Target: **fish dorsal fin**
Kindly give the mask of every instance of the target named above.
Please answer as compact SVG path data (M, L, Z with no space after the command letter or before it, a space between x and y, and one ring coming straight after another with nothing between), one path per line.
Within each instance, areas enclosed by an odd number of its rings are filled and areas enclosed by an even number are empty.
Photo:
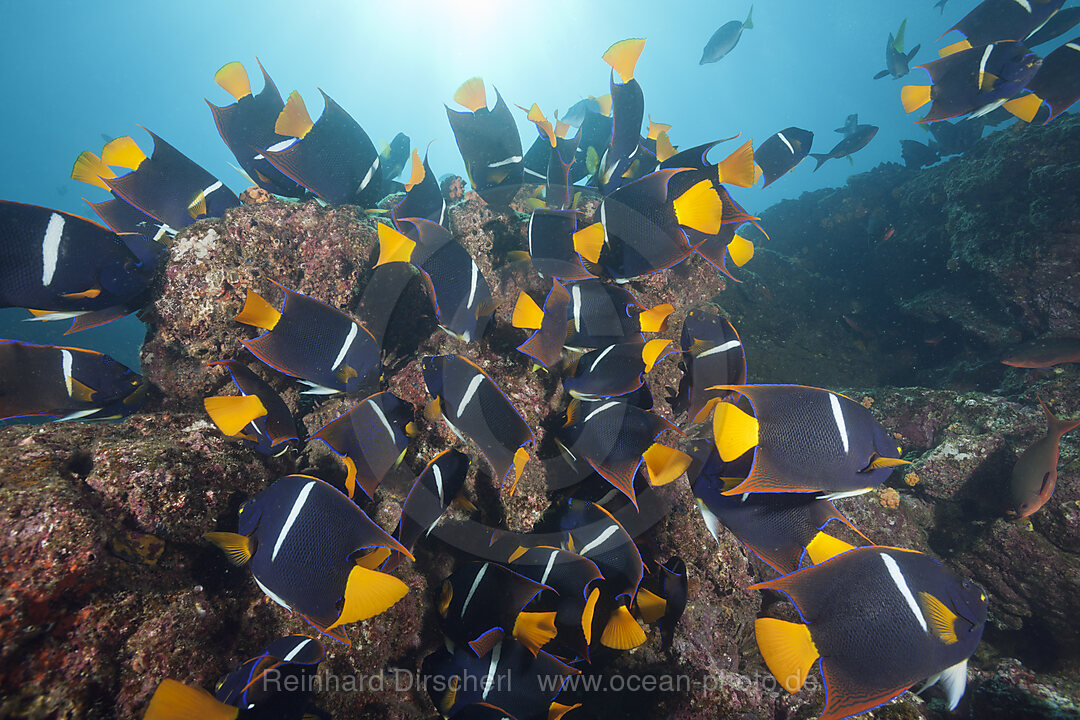
M649 341L643 346L641 354L644 364L646 372L650 372L658 361L667 355L663 352L671 342L671 340L662 338L657 338Z
M215 74L214 79L216 83L237 100L252 94L249 77L242 63L237 61L233 61L221 67Z
M536 330L541 327L544 314L543 311L539 306L526 292L522 291L519 295L512 316L512 324L515 328Z
M596 606L600 595L600 588L594 587L589 594L582 614L581 625L586 645L591 645L592 629Z
M377 228L380 254L375 267L392 262L410 262L412 254L416 246L414 241L392 227L384 223L379 223Z
M958 642L955 625L958 616L954 613L935 596L926 592L918 592L918 598L919 604L927 621L929 632L948 646Z
M617 609L612 612L606 624L600 640L601 644L612 649L629 650L639 646L645 642L646 638L645 632L624 605L620 605Z
M594 263L598 262L606 235L602 223L596 222L577 231L572 235L574 249L577 253L590 262Z
M910 85L902 88L901 95L901 99L904 110L908 113L914 112L931 101L931 86L927 85Z
M674 311L674 306L668 303L663 303L645 310L638 314L639 327L642 332L661 332L665 330L667 326L667 319Z
M819 531L805 548L813 564L818 565L854 548L854 546L827 533Z
M1037 95L1031 93L1020 97L1011 99L1004 103L1003 107L1016 117L1025 122L1029 123L1033 120L1042 104L1043 100Z
M748 140L718 164L718 182L734 185L740 187L751 187L755 179L753 145L752 140Z
M256 419L267 415L267 409L258 397L254 395L243 395L239 396L212 396L204 399L204 407L212 420L222 433L229 436L236 436L249 424Z
M790 693L798 692L805 682L811 668L820 655L811 637L809 628L804 624L794 623L772 618L760 618L755 621L755 632L758 645L767 666L778 682Z
M457 90L452 97L454 101L473 112L487 107L486 92L482 77L474 77L465 81Z
M106 165L125 168L133 170L137 170L141 163L148 158L131 136L123 136L114 139L105 145L102 152L102 159Z
M248 289L244 305L240 313L235 317L234 321L272 331L281 317L281 313L263 298L252 290Z
M253 550L251 539L247 536L229 532L206 532L203 537L223 550L233 565L241 566L247 563L251 558Z
M299 92L293 91L289 96L275 123L274 129L277 134L290 137L303 138L312 128L314 124L311 119L305 104Z
M622 83L626 83L633 79L636 64L638 60L646 42L646 38L631 38L614 43L604 54L602 58L620 77Z
M719 453L724 463L736 460L759 443L759 421L730 402L718 402L713 413L713 428L714 438Z
M738 267L742 267L753 258L755 248L753 242L737 234L736 234L727 246L728 254L729 259Z
M635 602L643 622L650 624L654 623L662 617L666 611L666 600L652 592L644 588L640 588L635 597Z
M666 485L681 476L690 465L692 458L688 455L676 449L655 442L643 453L643 457L651 485L656 486Z
M408 592L408 586L399 579L391 575L375 571L355 564L350 571L344 595L344 603L340 616L326 629L330 629L369 618L383 612L403 598Z
M555 625L556 611L544 612L529 612L521 611L517 617L512 632L513 637L528 649L535 657L545 644L555 637L557 633Z
M405 184L406 192L409 192L414 187L424 180L426 172L423 163L420 158L417 150L413 149L411 157L411 171L410 178Z
M211 694L200 688L193 688L171 679L165 679L160 684L151 699L144 716L144 720L179 720L185 718L199 718L203 720L234 720L238 715L239 709L218 701Z
M721 226L723 214L723 202L709 180L702 180L692 186L672 202L678 224L709 235L717 233Z
M115 173L95 153L88 151L83 151L77 158L73 167L71 175L72 179L107 190L111 190L108 184L104 182L103 178L111 179L116 177Z

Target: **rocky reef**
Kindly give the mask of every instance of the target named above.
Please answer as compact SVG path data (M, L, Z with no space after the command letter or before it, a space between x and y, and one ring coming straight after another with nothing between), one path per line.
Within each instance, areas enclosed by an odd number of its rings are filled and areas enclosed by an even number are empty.
M275 478L294 470L340 480L345 468L319 442L270 460L219 434L201 409L202 397L225 391L228 376L206 363L230 357L243 360L280 391L307 435L351 406L353 400L301 397L292 381L255 362L238 341L251 331L233 322L248 288L276 301L275 281L354 314L384 345L385 387L416 407L419 429L400 468L383 482L366 511L391 530L416 472L437 452L458 443L442 423L425 419L418 409L428 400L418 363L421 356L465 352L493 377L537 432L536 455L512 496L501 490L484 462L475 462L466 488L478 522L526 532L550 504L562 462L550 439L565 403L560 384L513 349L527 337L508 322L520 289L542 299L542 280L507 253L524 248L527 214L495 214L472 192L450 207L450 228L479 263L500 304L489 336L469 345L439 330L418 273L401 263L373 269L378 255L375 218L355 208L271 200L230 210L223 219L199 222L176 235L146 320L143 371L158 391L145 411L120 424L14 426L0 429L0 686L15 689L0 700L4 717L138 718L159 680L168 677L204 688L275 637L308 627L267 600L244 569L235 569L200 535L211 529L235 529L237 507ZM698 258L628 286L644 304L675 303L671 329L694 307L713 302L728 314L746 342L751 382L796 382L839 389L867 406L913 460L876 493L840 501L841 510L874 542L928 551L987 588L991 614L960 713L974 718L1080 717L1080 436L1062 439L1058 493L1029 521L1009 521L1002 514L1009 472L1018 455L1045 431L1036 392L1063 418L1080 415L1076 365L1038 373L1001 367L995 354L1004 345L1043 334L1077 332L1077 200L1070 191L1080 179L1080 122L1064 117L1049 127L1012 129L986 138L969 155L918 173L889 165L854 178L845 188L809 194L763 213L769 236L735 284ZM824 690L818 683L793 696L778 688L760 658L752 631L764 597L746 586L775 575L728 534L715 542L698 516L689 486L682 478L657 492L670 510L644 531L642 541L659 560L678 553L689 567L689 597L670 652L661 650L657 629L633 652L597 651L586 675L657 679L657 687L561 696L560 702L583 702L582 718L810 718L820 711ZM417 718L437 715L426 694L404 681L442 641L435 610L438 586L450 571L456 550L441 539L430 539L398 573L411 592L389 611L350 628L352 647L328 643L322 674L368 681L317 694L317 705L336 718ZM873 714L877 718L947 717L943 702L932 692L925 701L908 693ZM674 420L663 399L682 374L670 358L648 376L659 412Z

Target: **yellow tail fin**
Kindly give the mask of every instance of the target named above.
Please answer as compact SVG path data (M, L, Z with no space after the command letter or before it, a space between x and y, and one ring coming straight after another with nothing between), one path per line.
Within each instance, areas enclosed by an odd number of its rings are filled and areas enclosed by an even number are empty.
M667 303L663 303L641 312L638 316L640 330L643 332L661 332L665 330L667 326L667 319L674 311L674 306Z
M234 321L272 331L281 317L281 313L258 294L248 289L245 303L240 313L235 317Z
M412 253L417 244L409 238L392 227L384 223L379 223L377 228L380 252L376 267L391 262L410 262Z
M751 187L755 182L754 157L752 140L749 140L718 164L719 182L744 187Z
M408 592L408 586L399 579L391 575L372 570L356 564L350 571L345 591L343 609L337 620L327 628L328 630L375 616L385 611L402 599Z
M643 622L651 624L657 621L663 616L666 611L666 600L659 596L644 588L640 588L635 597L635 602Z
M633 79L636 64L638 60L646 42L646 38L631 38L616 43L609 47L602 57L605 62L609 64L620 77L623 84Z
M204 399L204 407L214 423L225 435L236 436L250 423L256 419L267 415L267 409L256 395L243 395L241 396L212 396Z
M303 99L297 91L293 91L289 96L284 107L276 120L274 129L277 134L291 137L302 138L311 130L314 124L310 117Z
M543 316L543 311L531 297L523 291L520 293L512 315L512 325L517 328L537 330L541 327Z
M745 265L753 257L755 249L753 242L737 234L736 234L727 246L728 252L728 256L736 266L741 267Z
M806 547L807 552L810 557L811 562L816 565L827 561L836 556L854 548L855 547L850 544L820 530Z
M556 611L544 612L523 612L518 614L511 634L535 656L544 645L556 636L557 632L555 625Z
M676 217L679 224L709 235L717 233L721 226L723 211L723 202L709 180L701 180L673 201L673 205Z
M405 184L406 193L412 190L411 189L424 180L426 172L423 164L416 149L413 149L411 159L411 171L410 178Z
M795 693L802 687L814 662L818 659L819 654L806 625L788 622L772 618L760 618L755 621L755 631L758 645L767 666L779 683L790 693Z
M666 485L681 476L689 466L691 462L690 456L674 448L655 443L643 453L650 483L654 486Z
M239 713L239 709L225 704L217 700L209 693L199 688L193 688L167 678L161 682L151 699L144 716L144 720L190 720L195 717L204 720L234 720Z
M601 637L601 644L612 649L629 650L639 646L647 639L644 631L625 606L620 605L610 616Z
M248 75L242 63L235 61L226 64L219 69L214 77L216 83L237 100L252 94Z
M726 462L734 461L759 443L759 424L757 419L743 411L730 402L721 402L716 405L713 416L713 424L714 440L722 460Z
M115 167L123 167L135 171L147 157L131 136L122 136L107 143L103 148L102 159L107 165Z
M1007 101L1004 105L1005 109L1018 118L1025 122L1030 123L1036 115L1043 101L1039 96L1032 93Z
M594 263L598 262L604 242L606 234L602 224L597 222L573 233L573 244L575 251L588 261Z
M108 190L112 189L104 182L103 178L111 179L116 177L115 173L95 154L89 151L80 153L73 167L71 175L72 179Z
M487 104L485 87L482 77L474 77L467 80L458 88L453 97L454 101L474 112L481 108L485 108Z
M910 85L902 88L901 95L902 104L905 112L911 113L929 103L931 99L931 86Z

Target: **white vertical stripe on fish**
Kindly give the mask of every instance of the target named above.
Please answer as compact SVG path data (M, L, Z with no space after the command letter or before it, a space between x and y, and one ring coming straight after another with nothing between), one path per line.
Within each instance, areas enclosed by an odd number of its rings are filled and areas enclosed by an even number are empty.
M57 213L52 213L45 231L42 244L42 285L47 287L52 282L58 263L59 248L65 224L65 220L63 216Z
M300 491L279 533L272 552L271 561L272 563L275 559L286 537L291 529L307 500L317 481L312 480L305 485Z
M358 327L355 322L350 324L350 329L344 342L334 362L331 366L331 370L336 370L344 360L351 345L358 333Z
M840 404L838 396L831 392L828 393L833 417L842 441L844 453L849 453L849 440L842 408Z
M885 553L881 553L880 555L896 587L904 598L912 613L924 631L928 630L927 622L922 612L905 579L901 570L895 560L889 555Z

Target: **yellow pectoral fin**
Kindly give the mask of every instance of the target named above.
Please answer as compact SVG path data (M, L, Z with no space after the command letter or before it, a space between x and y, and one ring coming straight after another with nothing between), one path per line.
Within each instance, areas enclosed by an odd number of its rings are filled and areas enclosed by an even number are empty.
M644 588L640 588L635 597L635 601L640 615L644 623L651 624L656 622L663 616L666 611L666 599L659 596Z
M677 220L680 225L711 235L718 232L721 225L723 213L723 202L709 180L702 180L694 185L672 202Z
M690 456L674 448L654 443L643 454L649 478L650 484L654 486L666 485L681 476L689 466L692 460Z
M1033 93L1007 101L1004 105L1004 108L1016 117L1029 124L1034 118L1043 102L1043 99Z
M598 262L605 239L606 234L602 224L597 222L573 233L573 242L574 250L591 263Z
M749 140L718 164L719 182L744 187L751 187L755 182L754 159L752 140Z
M894 467L911 464L911 461L908 461L897 458L880 457L880 456L872 460L867 467L866 471L874 470L883 468Z
M512 316L512 325L517 328L538 330L541 326L543 317L543 311L531 297L523 291L519 295Z
M806 625L788 622L772 618L760 618L755 621L755 632L759 648L767 666L778 682L790 693L795 693L802 687L814 662L818 659L819 654Z
M728 252L728 256L736 266L741 267L745 265L753 257L755 249L753 242L737 234L736 234L727 246Z
M98 297L102 293L100 289L95 287L81 292L67 293L61 295L66 298L87 299L92 299Z
M227 532L212 532L204 534L204 538L216 545L225 552L231 563L237 566L245 565L251 558L252 552L252 544L249 537L235 533Z
M391 575L375 571L356 564L350 571L345 591L343 609L337 620L327 628L328 630L375 616L385 611L402 599L408 592L408 586L399 579Z
M820 564L836 556L854 548L854 546L820 530L806 547L807 552L810 557L811 561L815 565Z
M910 85L902 88L901 95L901 99L904 110L909 113L919 109L931 101L931 86Z
M716 405L713 416L713 425L714 439L723 462L732 462L759 443L759 423L757 419L738 408L734 403L721 402Z
M235 317L234 321L272 331L281 317L281 313L258 294L248 289L245 303L240 313Z
M102 160L106 165L136 170L147 157L131 136L123 136L114 139L105 145L102 152Z
M632 38L617 42L610 47L601 58L610 65L621 78L622 83L628 83L633 77L637 62L646 42L646 38Z
M237 100L252 94L248 75L242 63L235 61L222 66L215 74L214 79L216 83Z
M89 151L80 153L73 167L71 175L72 179L108 190L112 189L104 182L103 178L111 179L116 177L115 173L95 154Z
M250 423L257 418L267 416L267 410L259 398L254 395L245 395L241 396L216 396L204 398L204 407L214 423L225 435L236 436Z
M602 634L600 642L606 647L621 650L629 650L639 646L647 639L644 631L625 606L620 605L610 616Z
M487 103L484 83L482 77L474 77L465 81L458 89L453 96L454 101L474 112L481 108L486 107Z
M410 178L405 185L406 192L412 191L410 190L424 180L426 172L417 150L413 149L411 159L411 171Z
M377 227L380 252L376 267L391 262L410 262L416 243L409 238L392 227L384 223L379 223Z
M596 605L600 595L600 589L594 587L590 592L586 602L581 621L581 625L586 645L587 646L591 644L592 628L595 612Z
M164 679L153 694L142 720L188 720L193 717L202 720L234 720L238 715L239 709L218 701L214 696L204 690L187 686L170 679Z
M643 332L661 332L666 329L668 317L674 312L674 306L667 303L663 303L639 313L638 317L640 330Z
M310 131L314 124L310 117L303 99L297 91L293 91L288 97L287 101L276 121L274 129L277 134L290 137L303 138Z
M556 636L557 632L555 625L556 611L548 612L520 612L515 622L512 633L513 637L523 644L535 656L544 645Z
M958 616L933 595L926 592L918 592L919 604L927 621L930 632L948 646L954 644L959 641L954 627Z
M69 386L70 384L69 394L71 398L80 402L91 402L97 391L71 376Z
M969 49L972 47L971 43L966 39L964 39L946 46L939 50L939 57L945 57L958 52Z

